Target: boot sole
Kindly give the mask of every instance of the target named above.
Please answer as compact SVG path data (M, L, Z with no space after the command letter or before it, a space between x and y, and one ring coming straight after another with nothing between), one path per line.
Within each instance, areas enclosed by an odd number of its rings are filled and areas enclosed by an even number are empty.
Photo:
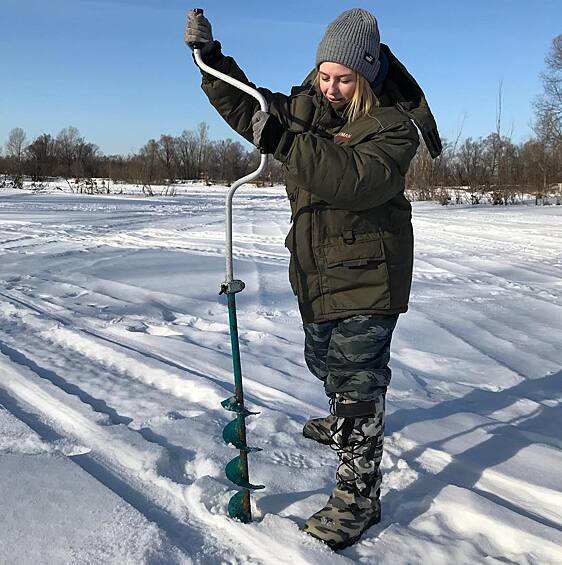
M368 522L364 529L362 530L360 534L353 538L340 542L331 542L328 540L324 540L316 536L312 533L307 531L306 533L328 545L333 551L338 551L346 548L350 546L355 544L369 528L381 521L381 515L378 515Z

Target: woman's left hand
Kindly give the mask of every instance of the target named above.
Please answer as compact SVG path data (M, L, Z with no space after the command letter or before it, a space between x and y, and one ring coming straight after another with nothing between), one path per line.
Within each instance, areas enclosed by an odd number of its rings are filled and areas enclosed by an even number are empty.
M280 121L273 114L259 110L252 116L253 138L254 145L267 154L274 154L285 131Z

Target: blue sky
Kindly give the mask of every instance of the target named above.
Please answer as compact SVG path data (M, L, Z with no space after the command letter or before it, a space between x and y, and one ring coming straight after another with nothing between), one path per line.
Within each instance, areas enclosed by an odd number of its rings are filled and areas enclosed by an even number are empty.
M203 121L209 123L212 138L238 138L214 112L200 89L200 76L182 39L186 10L194 5L177 0L2 0L0 42L0 146L13 127L22 127L30 139L42 133L54 134L71 124L107 154L136 151L151 137L157 138L163 133L177 135ZM194 7L203 7L226 54L232 55L254 83L284 92L302 81L314 64L315 50L327 24L346 8L359 7L369 9L378 18L382 42L387 43L423 87L445 138L464 137L483 137L495 129L498 82L503 81L503 129L519 142L531 137L532 100L541 90L539 76L552 39L562 31L562 0L430 0L374 1L286 0L279 2L201 0Z

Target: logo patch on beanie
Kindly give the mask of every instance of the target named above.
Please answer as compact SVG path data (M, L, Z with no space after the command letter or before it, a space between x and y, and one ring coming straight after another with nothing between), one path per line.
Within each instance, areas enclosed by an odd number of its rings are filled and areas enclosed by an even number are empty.
M375 57L369 53L367 52L365 52L363 57L365 61L369 63L369 64L373 64L375 60Z

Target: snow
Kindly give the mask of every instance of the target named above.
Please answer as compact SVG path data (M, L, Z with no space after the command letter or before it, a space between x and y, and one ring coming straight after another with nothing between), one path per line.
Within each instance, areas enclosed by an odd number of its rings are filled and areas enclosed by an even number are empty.
M217 293L224 276L224 187L193 184L177 186L176 197L140 198L132 186L123 186L123 195L88 196L54 191L1 191L0 198L0 496L4 509L0 518L0 563L263 563L320 564L359 563L562 563L562 206L444 207L428 203L415 203L416 262L410 312L400 317L393 344L393 378L387 399L382 523L370 529L358 544L337 554L300 531L305 519L322 506L332 486L336 458L331 450L301 437L304 420L327 413L327 399L304 365L301 320L287 278L288 253L283 246L290 215L283 188L240 188L235 198L234 231L235 274L247 284L237 301L246 403L260 414L247 419L249 443L264 449L250 455L250 481L267 487L253 494L254 523L245 525L226 517L226 505L234 490L223 470L236 451L223 443L222 430L232 417L219 403L234 392L226 304Z

